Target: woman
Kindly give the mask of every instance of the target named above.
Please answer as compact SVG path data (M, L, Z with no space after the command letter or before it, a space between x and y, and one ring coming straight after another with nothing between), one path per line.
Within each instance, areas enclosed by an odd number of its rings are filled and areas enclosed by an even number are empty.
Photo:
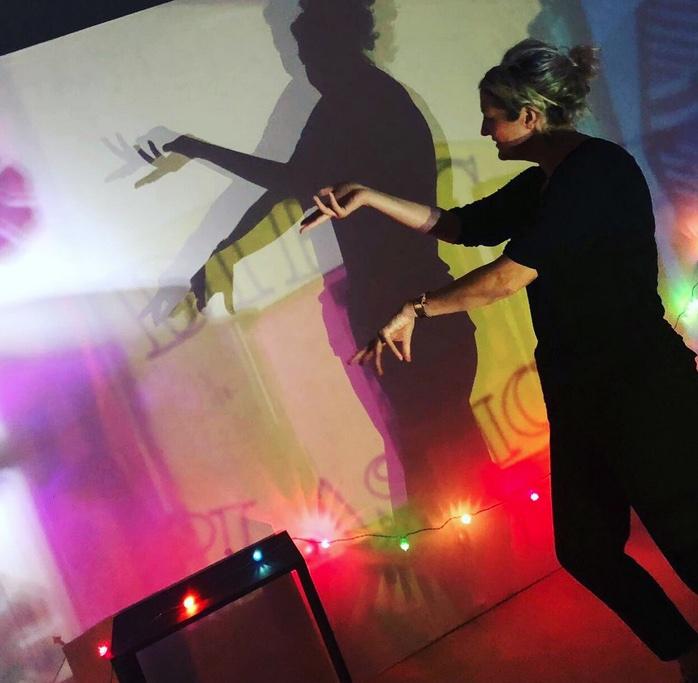
M616 144L577 132L573 124L583 110L591 79L598 69L594 48L579 46L565 52L530 38L509 49L500 64L489 70L479 85L483 121L481 135L492 137L500 158L536 162L495 194L450 212L397 198L352 182L322 189L315 200L319 210L303 221L302 232L332 218L344 218L364 205L374 208L416 231L465 246L494 245L509 240L500 258L406 304L350 362L373 362L381 374L385 346L401 361L411 361L411 339L416 319L466 311L492 303L526 286L537 340L536 358L550 422L551 479L556 552L561 565L617 613L662 661L678 659L685 681L698 681L698 636L651 576L623 551L630 532L631 506L678 574L693 591L698 593L698 508L695 504L698 466L691 429L698 421L698 377L694 356L667 322L657 290L657 256L651 200L645 180L633 158Z

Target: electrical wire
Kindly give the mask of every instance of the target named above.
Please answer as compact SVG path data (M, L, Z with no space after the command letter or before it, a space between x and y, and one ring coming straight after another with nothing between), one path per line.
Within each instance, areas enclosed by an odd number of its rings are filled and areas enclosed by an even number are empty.
M327 545L352 541L364 538L370 538L391 539L400 541L414 535L428 531L437 531L442 529L453 520L462 519L463 515L454 515L445 520L440 526L426 527L403 533L395 534L365 533L337 539L322 541ZM474 512L467 513L472 519L478 515L506 504L509 500L504 500L481 509ZM295 541L302 541L311 544L319 544L318 540L299 537L290 537ZM550 477L550 472L538 480L543 481Z

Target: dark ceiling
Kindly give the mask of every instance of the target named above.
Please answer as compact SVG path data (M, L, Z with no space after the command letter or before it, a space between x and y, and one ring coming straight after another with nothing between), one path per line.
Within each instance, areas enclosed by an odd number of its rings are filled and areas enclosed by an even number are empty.
M5 54L114 19L161 4L165 4L165 0L0 0L0 54Z

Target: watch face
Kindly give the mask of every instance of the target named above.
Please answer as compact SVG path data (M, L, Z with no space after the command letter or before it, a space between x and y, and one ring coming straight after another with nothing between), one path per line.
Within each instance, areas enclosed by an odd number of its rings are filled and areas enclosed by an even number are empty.
M423 293L418 300L413 301L413 306L417 317L428 317L424 307L424 303L426 302L426 293Z

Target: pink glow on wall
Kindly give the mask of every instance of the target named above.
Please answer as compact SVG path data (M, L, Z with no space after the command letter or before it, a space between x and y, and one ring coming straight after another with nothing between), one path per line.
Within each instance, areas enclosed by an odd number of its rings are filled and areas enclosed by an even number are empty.
M12 452L22 456L14 465L21 467L27 481L39 523L80 626L84 628L189 572L192 553L191 544L182 541L193 536L181 525L175 528L168 524L172 511L179 507L178 495L167 473L124 358L117 345L86 348L29 359L4 360L0 365L3 380L0 390L0 408L8 424Z
M34 224L35 212L30 203L30 194L29 183L25 175L15 166L3 166L1 159L0 161L0 254L11 250L16 247L24 240Z

